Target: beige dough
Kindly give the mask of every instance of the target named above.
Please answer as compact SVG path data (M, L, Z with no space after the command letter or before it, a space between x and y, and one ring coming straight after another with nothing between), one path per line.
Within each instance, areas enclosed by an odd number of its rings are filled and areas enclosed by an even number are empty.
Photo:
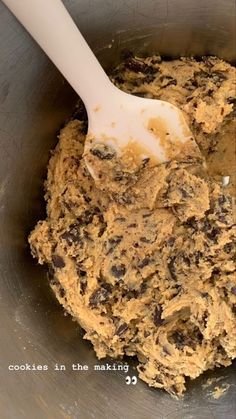
M84 337L92 342L98 357L120 357L124 355L137 356L139 376L151 386L164 389L173 394L181 395L185 390L185 381L187 377L194 379L207 369L229 365L236 354L236 324L235 223L233 217L232 182L228 189L221 186L220 180L224 170L231 170L226 164L216 169L213 156L233 141L233 109L235 90L235 69L228 64L214 57L207 57L200 61L185 58L165 62L158 56L140 59L129 56L113 73L112 80L126 91L170 101L183 110L198 143L210 164L210 177L204 170L201 161L189 158L179 162L174 161L151 168L146 160L136 172L122 171L112 150L103 149L93 155L95 164L107 164L109 184L114 186L98 189L88 171L82 157L86 126L84 121L76 119L68 123L61 132L58 144L49 163L46 187L47 219L39 222L29 238L32 253L41 264L48 263L50 283L60 303L79 322L86 332Z

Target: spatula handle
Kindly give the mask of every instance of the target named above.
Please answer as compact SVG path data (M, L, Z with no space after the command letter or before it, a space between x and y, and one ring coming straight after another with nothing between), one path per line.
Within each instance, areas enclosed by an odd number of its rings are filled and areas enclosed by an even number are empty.
M113 86L103 69L80 32L63 4L60 0L2 0L6 5L29 32L60 71L82 99L85 104L88 111L97 107L103 102L109 93Z

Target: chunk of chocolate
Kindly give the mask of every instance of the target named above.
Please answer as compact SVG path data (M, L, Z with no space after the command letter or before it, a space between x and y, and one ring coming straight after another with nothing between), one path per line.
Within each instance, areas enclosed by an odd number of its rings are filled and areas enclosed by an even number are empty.
M120 325L117 329L115 333L115 335L121 336L123 334L128 330L128 326L127 323L124 323Z
M156 73L157 70L153 67L146 64L144 61L132 57L128 59L127 59L125 63L125 67L130 70L136 73L151 74Z
M213 228L208 234L207 232L207 237L211 240L216 243L217 241L218 236L220 233L220 229L216 227L217 228Z
M81 295L84 295L87 288L87 273L84 269L83 271L79 265L76 270L79 277L80 291Z
M167 264L171 278L176 281L177 279L175 264L176 257L175 259L175 257L171 257L173 258L170 258Z
M163 311L161 306L159 305L157 305L154 310L153 317L153 321L155 325L156 326L158 327L162 325L163 321L163 319L161 317L162 311Z
M138 267L142 269L143 268L148 265L150 265L148 264L152 261L151 260L149 257L145 257L143 260L138 263Z
M64 298L66 293L65 290L61 284L56 276L55 275L51 278L50 279L50 284L54 289L55 287L56 292L58 293L59 297Z
M114 277L119 279L120 278L124 276L126 272L126 268L124 264L119 264L121 265L113 265L111 268L111 273Z
M81 243L80 226L77 224L73 224L69 226L68 230L63 233L60 237L67 242L67 243L70 247L73 243L78 244L80 241Z
M65 263L63 258L60 256L56 254L55 254L53 255L52 256L52 262L54 266L54 267L59 268L60 268L60 269L65 267Z
M140 241L146 243L150 243L150 240L143 236L141 236L140 239Z
M99 158L101 160L112 160L116 155L116 153L114 149L107 145L106 144L98 143L99 144L95 144L90 150L90 153L95 156Z
M119 235L115 236L114 236L108 239L106 246L107 250L107 254L109 254L113 252L114 250L122 240L123 238L123 236Z
M103 303L107 301L109 295L109 291L103 287L100 287L94 291L90 297L89 302L92 307L96 307L99 304Z

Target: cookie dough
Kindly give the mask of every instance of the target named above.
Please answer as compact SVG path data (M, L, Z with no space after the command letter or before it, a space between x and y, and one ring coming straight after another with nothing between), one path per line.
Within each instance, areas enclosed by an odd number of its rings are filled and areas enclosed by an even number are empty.
M49 163L46 185L47 219L39 221L29 238L32 254L42 264L48 264L50 283L60 303L80 324L86 332L84 338L91 341L99 358L106 357L137 356L139 376L151 386L164 389L171 394L181 395L185 390L186 377L193 379L208 369L229 365L236 354L236 305L235 248L236 226L233 213L234 201L229 187L225 189L219 181L224 173L216 171L213 157L218 148L233 142L233 112L235 89L235 69L216 57L206 57L198 61L191 58L182 58L178 60L164 61L158 56L139 58L128 55L122 63L112 74L112 80L121 88L131 93L167 100L182 109L201 149L210 164L210 173L205 172L202 162L195 158L169 162L152 168L146 160L136 172L119 171L112 150L103 149L93 155L99 165L104 161L109 164L114 177L112 181L116 188L96 186L87 169L82 156L86 130L86 119L80 107L72 120L62 130L57 144ZM228 167L223 165L222 170L234 170Z
M209 172L219 182L222 176L231 175L231 181L228 189L231 194L236 192L236 148L235 144L236 122L236 80L235 67L215 57L207 56L199 60L184 57L178 60L162 61L160 56L154 56L143 59L135 57L127 53L126 58L113 73L112 80L120 88L125 91L142 97L155 98L168 101L181 109L187 121L202 152L207 160Z

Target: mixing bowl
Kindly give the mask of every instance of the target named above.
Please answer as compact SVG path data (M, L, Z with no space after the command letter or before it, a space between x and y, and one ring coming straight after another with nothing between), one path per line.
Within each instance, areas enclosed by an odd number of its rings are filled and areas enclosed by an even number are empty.
M129 361L129 372L119 371L94 371L93 367L97 361L91 345L82 339L82 332L79 327L69 316L65 316L48 285L46 271L32 259L27 242L27 236L37 220L44 216L43 185L50 151L56 143L56 136L60 127L73 111L77 98L75 94L49 60L4 6L0 4L0 229L0 266L1 294L0 317L1 324L0 337L0 406L2 419L87 418L168 419L236 419L235 387L236 383L235 366L211 372L188 384L188 390L183 400L175 400L164 392L152 389L139 380L125 378L136 376L135 361ZM167 56L215 54L231 62L235 60L235 0L67 0L65 4L103 65L107 69L119 62L121 52L126 48L138 54L150 54L158 52ZM218 379L218 384L230 385L228 390L218 401L213 398L211 392L214 386L205 387L208 377ZM72 364L88 365L88 370L72 371ZM46 365L47 369L32 370L33 365ZM55 371L55 363L66 367Z

